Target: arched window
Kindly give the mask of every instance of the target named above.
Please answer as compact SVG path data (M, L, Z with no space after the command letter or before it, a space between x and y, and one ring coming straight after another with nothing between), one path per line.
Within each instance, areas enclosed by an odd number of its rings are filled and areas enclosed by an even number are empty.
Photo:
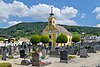
M55 23L55 21L52 22Z
M51 21L50 22L51 24Z

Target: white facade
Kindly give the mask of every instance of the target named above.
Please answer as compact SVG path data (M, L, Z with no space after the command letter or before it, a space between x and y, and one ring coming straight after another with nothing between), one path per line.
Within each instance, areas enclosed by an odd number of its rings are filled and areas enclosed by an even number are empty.
M96 42L100 41L100 36L94 36L96 35L92 36L85 36L84 38L84 42Z

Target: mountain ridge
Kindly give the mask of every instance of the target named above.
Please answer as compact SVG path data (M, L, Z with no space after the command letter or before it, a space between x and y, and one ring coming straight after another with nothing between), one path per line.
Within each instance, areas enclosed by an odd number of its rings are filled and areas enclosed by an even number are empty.
M0 29L0 34L3 35L7 35L15 37L19 37L17 36L23 37L30 36L36 34L41 34L44 28L46 27L47 23L48 22L33 22L35 23L31 22L22 22L24 23L20 23L12 26L8 28L6 28ZM83 32L87 33L85 34L99 35L100 35L100 28L96 27L92 27L82 26L72 26L64 25L60 25L66 28L69 32L77 32L81 34Z

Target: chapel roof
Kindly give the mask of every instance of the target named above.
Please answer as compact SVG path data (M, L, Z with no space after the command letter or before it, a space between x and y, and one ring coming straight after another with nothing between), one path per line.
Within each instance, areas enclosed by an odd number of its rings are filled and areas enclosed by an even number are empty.
M72 36L72 34L62 26L58 25L56 25L57 28L59 32L68 34L68 35Z

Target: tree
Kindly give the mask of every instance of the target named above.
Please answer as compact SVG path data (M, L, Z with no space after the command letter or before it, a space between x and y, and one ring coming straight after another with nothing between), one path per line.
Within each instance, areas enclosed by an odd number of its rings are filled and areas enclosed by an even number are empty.
M4 38L2 37L0 37L0 41L4 41Z
M44 34L45 35L42 35L40 40L43 44L44 42L44 46L45 44L50 42L50 40L49 36Z
M75 42L75 43L80 41L81 40L80 36L73 36L72 41Z
M31 42L33 46L33 51L35 48L36 45L38 45L36 44L40 42L40 38L39 35L33 35L30 40L30 42Z
M56 40L57 43L62 43L60 44L64 43L67 43L68 39L66 35L62 33L62 34L59 35Z

